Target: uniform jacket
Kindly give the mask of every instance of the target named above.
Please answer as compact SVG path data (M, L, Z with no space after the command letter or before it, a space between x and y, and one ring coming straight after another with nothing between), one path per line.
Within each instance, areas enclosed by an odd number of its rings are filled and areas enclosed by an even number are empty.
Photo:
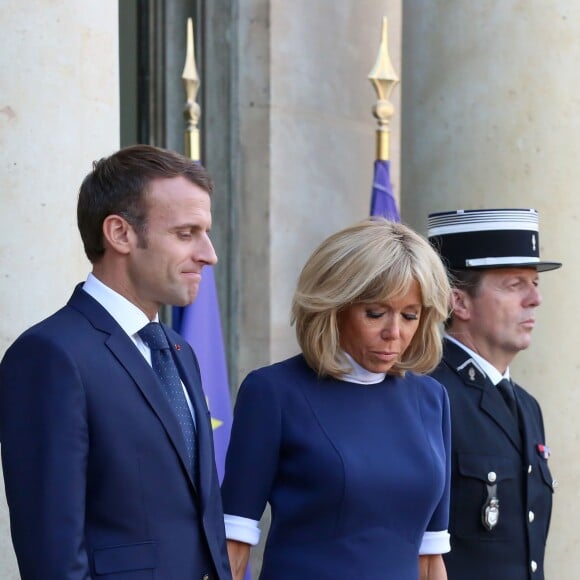
M202 394L199 370L193 352L180 336L164 326L183 382L187 389L196 414L200 478L195 482L185 467L185 445L176 418L163 395L154 372L128 336L102 306L78 286L66 307L24 333L8 350L0 367L0 433L6 493L10 512L11 532L22 580L85 580L91 578L123 580L194 580L206 578L231 579L226 553L220 495L214 461L210 417Z
M452 431L452 475L450 519L451 551L445 558L449 580L544 580L544 553L552 507L553 482L548 466L549 451L546 445L542 415L538 402L520 386L514 385L519 414L519 428L498 390L462 348L445 340L443 361L431 375L447 388L451 407ZM499 516L496 525L490 530L484 526L482 512L488 499L488 486L495 485L499 504Z

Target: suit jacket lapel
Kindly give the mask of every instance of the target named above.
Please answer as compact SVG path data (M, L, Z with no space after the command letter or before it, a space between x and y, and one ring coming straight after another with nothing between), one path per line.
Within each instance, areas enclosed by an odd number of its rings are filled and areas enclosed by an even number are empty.
M132 341L105 309L95 300L82 290L82 286L78 285L68 304L83 313L93 326L104 333L103 341L105 345L129 374L164 427L192 483L196 487L192 476L189 472L184 438L176 417L165 397L154 372Z
M469 354L458 346L450 341L445 340L444 351L444 359L460 377L465 385L469 388L478 390L480 394L480 409L503 430L516 448L521 452L522 448L521 435L519 429L501 395L497 389Z

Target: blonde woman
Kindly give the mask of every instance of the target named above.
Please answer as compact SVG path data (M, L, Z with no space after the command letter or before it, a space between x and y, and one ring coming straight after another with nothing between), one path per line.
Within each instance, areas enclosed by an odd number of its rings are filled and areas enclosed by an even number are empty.
M383 220L366 220L328 237L309 258L299 278L291 312L302 354L250 373L239 390L222 491L226 516L226 533L234 580L242 578L251 547L260 538L257 524L268 501L272 507L272 518L260 579L265 580L351 579L444 580L446 575L441 554L449 550L448 520L449 498L449 408L445 390L438 382L421 374L433 370L442 356L438 323L446 318L450 288L441 259L424 239L404 225Z

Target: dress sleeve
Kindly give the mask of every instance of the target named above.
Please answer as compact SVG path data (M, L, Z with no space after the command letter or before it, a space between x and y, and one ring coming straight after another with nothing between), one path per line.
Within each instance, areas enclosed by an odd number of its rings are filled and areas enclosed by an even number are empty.
M442 532L447 533L449 519L450 499L451 459L451 438L450 407L448 397L445 388L439 384L441 396L441 437L443 444L444 453L443 462L445 475L444 486L442 494L439 503L434 512L427 527L427 532Z
M419 551L419 555L436 555L450 552L450 535L446 530L441 531L427 531L424 533Z
M280 455L281 429L282 420L279 391L271 378L263 371L255 371L248 376L241 385L235 406L233 422L229 446L226 458L225 473L222 487L223 507L226 514L255 520L259 520L266 506L275 477Z
M259 543L260 535L259 522L256 520L225 514L224 519L226 538L229 540L234 540L255 546Z

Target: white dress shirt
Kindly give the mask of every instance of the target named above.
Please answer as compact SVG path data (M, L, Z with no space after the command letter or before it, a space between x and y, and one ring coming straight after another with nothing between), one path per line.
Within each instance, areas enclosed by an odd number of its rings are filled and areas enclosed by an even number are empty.
M83 290L97 301L116 321L134 343L150 366L152 366L151 351L138 334L139 331L150 322L158 322L158 316L155 316L154 320L150 320L144 312L134 304L102 282L90 272L86 281L83 285ZM194 410L186 388L181 380L183 390L195 427L196 423Z

